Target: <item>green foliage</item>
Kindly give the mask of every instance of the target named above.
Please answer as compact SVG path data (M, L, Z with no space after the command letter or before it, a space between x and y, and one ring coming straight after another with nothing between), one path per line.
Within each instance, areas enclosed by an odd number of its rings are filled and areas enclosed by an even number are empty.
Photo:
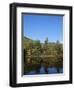
M42 66L49 67L58 67L56 68L61 67L63 67L63 44L61 44L57 39L56 43L52 42L54 43L48 42L48 38L46 38L44 43L42 43L38 40L32 40L28 38L24 37L24 38L23 42L24 40L23 44L25 52L24 55L26 62L25 64L27 68L27 66L30 67L27 65L31 65L31 69L33 65L35 69L36 64L38 66L44 65Z

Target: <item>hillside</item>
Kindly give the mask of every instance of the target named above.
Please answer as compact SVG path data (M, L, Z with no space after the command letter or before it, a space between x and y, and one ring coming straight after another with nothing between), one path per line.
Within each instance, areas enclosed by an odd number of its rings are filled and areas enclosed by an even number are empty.
M31 43L33 45L37 44L37 42L41 44L42 47L46 46L45 45L45 43L41 43L39 40L33 40L27 37L24 37L24 44L23 42L24 46L25 49L25 46L29 45L30 47ZM56 43L54 42L48 42L47 46L49 50L53 51L56 45L57 45L57 41ZM63 47L63 43L62 45L59 41L59 45L61 46L62 49Z
M29 42L28 41L32 42L33 40L27 37L24 37L24 41L27 42L25 41Z

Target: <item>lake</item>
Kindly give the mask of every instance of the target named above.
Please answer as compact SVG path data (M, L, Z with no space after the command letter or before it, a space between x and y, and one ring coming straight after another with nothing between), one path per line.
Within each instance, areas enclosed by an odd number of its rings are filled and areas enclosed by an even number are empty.
M42 74L52 74L63 73L63 68L50 67L49 68L41 67L38 71L36 70L32 70L28 72L25 72L25 75L29 75Z

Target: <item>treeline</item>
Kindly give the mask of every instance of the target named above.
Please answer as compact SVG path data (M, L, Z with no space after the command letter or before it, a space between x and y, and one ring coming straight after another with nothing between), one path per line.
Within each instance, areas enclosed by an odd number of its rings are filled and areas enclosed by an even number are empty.
M26 65L31 65L29 66L34 65L36 65L48 67L63 67L63 44L61 44L58 40L54 43L55 42L52 43L48 41L48 38L46 38L44 43L42 43L38 40L34 40L36 41L26 38L24 38L24 44L23 42L24 46L24 61Z

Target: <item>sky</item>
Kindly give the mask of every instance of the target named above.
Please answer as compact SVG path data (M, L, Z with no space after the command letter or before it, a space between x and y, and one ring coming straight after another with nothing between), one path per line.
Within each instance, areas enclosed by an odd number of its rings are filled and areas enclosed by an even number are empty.
M44 43L45 39L48 38L48 41L51 42L56 42L58 39L62 44L63 40L63 16L58 15L60 16L56 15L41 15L27 14L23 14L23 30L24 36L25 36L31 39L36 40L40 40L40 42Z

